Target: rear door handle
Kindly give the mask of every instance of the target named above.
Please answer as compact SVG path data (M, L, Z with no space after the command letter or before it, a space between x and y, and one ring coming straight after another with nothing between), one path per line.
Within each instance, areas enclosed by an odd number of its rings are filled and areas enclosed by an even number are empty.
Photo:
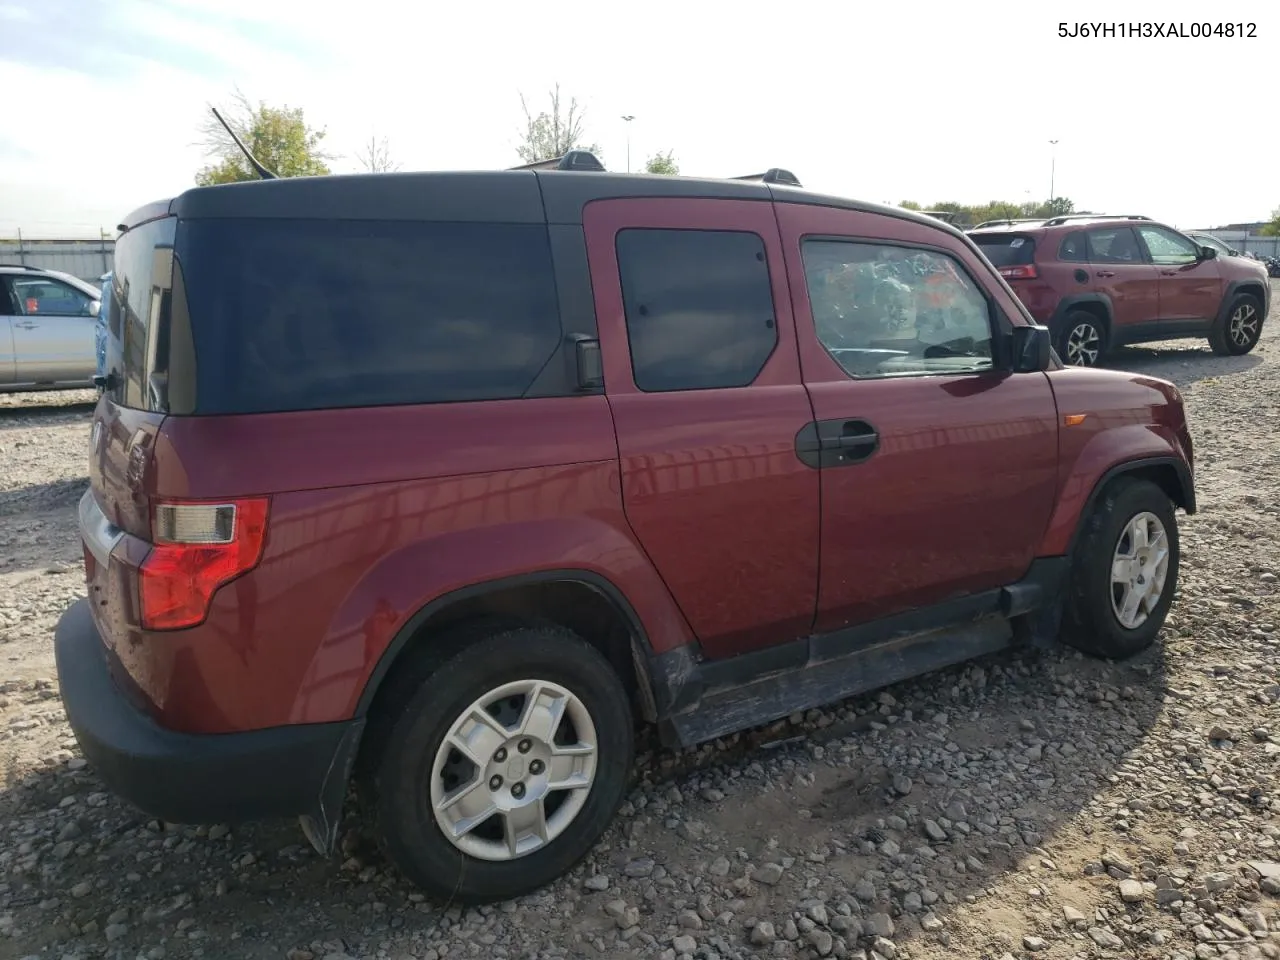
M35 322L27 321L25 322L17 323L13 324L16 328L29 330L34 329L38 326Z
M856 419L837 419L809 423L796 435L795 446L797 457L808 466L817 468L853 465L870 458L879 447L879 434L869 422Z
M1101 278L1106 278L1113 277L1117 274L1111 271L1097 271L1096 275Z
M1179 271L1173 270L1162 270L1161 273L1165 276L1176 276Z

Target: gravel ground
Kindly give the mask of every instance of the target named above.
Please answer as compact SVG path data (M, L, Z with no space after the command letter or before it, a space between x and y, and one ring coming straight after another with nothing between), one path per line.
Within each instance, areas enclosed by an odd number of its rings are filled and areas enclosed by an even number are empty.
M1184 520L1182 587L1162 644L1132 662L1108 665L1059 650L1007 652L685 754L648 753L618 822L584 865L552 889L501 907L462 911L426 902L391 870L353 823L333 861L316 858L293 823L205 828L160 825L107 794L79 755L61 711L49 642L56 617L83 589L73 507L84 486L90 395L0 396L0 657L0 806L0 957L244 958L643 957L845 957L888 960L1123 957L1136 958L1280 957L1280 782L1280 602L1280 438L1272 423L1280 405L1280 336L1273 323L1253 356L1223 360L1193 341L1126 350L1112 365L1174 380L1186 393L1196 441L1201 514Z

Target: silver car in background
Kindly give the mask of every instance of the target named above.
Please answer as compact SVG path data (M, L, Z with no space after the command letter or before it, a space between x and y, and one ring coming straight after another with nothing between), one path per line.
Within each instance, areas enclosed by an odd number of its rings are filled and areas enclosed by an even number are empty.
M0 264L0 392L70 389L92 387L96 367L95 328L102 295L99 288L65 273L36 267Z
M1215 249L1219 256L1239 256L1241 253L1214 235L1199 233L1187 233L1188 237L1201 246Z

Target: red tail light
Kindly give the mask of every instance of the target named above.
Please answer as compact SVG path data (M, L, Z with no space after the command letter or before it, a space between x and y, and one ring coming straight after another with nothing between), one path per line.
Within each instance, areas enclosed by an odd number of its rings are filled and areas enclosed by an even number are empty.
M265 540L269 502L264 497L223 503L157 502L152 515L155 545L140 568L139 592L142 628L150 630L173 630L198 625L206 618L211 600L219 588L256 567L261 557Z
M1038 278L1038 271L1034 264L1025 265L1005 266L999 268L999 272L1004 278L1012 280L1017 279L1021 280Z

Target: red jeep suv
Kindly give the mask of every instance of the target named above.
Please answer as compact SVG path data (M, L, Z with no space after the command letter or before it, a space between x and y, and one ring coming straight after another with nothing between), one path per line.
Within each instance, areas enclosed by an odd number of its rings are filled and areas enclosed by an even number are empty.
M1269 308L1271 289L1265 268L1245 258L1219 257L1217 251L1145 216L1104 216L1080 214L1042 220L990 221L968 233L1022 300L1034 319L1050 328L1058 354L1068 365L1093 366L1102 361L1110 348L1126 344L1181 338L1207 338L1215 354L1244 355L1258 343Z
M578 154L558 169L298 178L196 189L132 214L117 245L107 369L91 432L90 488L79 506L89 595L62 616L54 641L65 710L86 757L110 787L159 819L195 823L296 815L319 852L331 851L351 778L392 860L429 893L471 902L513 897L570 869L600 838L627 788L637 721L655 724L669 745L689 746L1014 644L1063 639L1092 654L1122 658L1153 643L1174 597L1180 552L1175 510L1195 511L1191 443L1178 390L1153 378L1067 368L980 250L954 227L914 213L805 192L786 171L726 181L608 173Z

